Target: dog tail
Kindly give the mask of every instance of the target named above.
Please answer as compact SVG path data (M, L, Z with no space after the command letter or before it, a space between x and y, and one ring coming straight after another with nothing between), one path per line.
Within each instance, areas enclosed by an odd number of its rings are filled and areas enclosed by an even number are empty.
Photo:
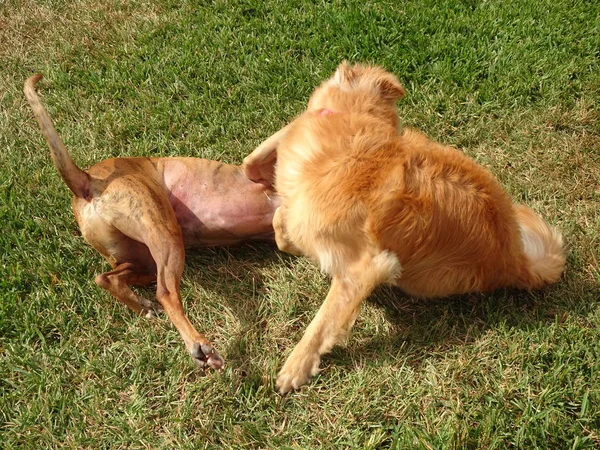
M560 277L564 270L566 260L563 245L563 237L559 232L551 227L538 215L528 207L521 205L515 205L514 207L521 234L521 239L526 260L526 269L519 278L519 287L527 289L537 289L557 281Z
M47 112L41 103L39 98L35 90L35 85L44 75L38 74L32 76L26 80L24 87L24 93L31 107L49 146L54 164L64 181L72 192L78 197L86 199L90 199L90 176L74 164L64 144L58 135Z

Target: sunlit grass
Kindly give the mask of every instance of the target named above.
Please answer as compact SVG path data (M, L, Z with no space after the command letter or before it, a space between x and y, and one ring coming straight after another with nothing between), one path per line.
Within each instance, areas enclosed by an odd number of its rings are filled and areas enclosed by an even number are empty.
M12 0L0 5L0 370L0 441L4 448L492 448L595 448L600 446L599 310L600 178L600 7L593 2L542 1L458 2L454 0L406 2L267 2L31 1ZM327 293L328 281L310 261L281 254L267 245L190 252L181 290L192 322L209 336L227 360L223 373L197 373L174 328L164 316L151 321L137 318L95 285L92 279L108 266L80 237L70 210L69 193L51 164L47 148L21 92L23 81L35 71L46 75L38 90L74 158L83 168L109 156L197 156L237 163L261 141L301 111L312 89L343 60L375 62L396 73L408 90L398 109L403 122L462 150L492 170L515 199L528 204L563 231L570 251L565 279L545 291L532 294L510 291L421 302L392 289L380 288L365 305L349 340L324 359L322 375L302 390L283 399L274 392L274 376Z

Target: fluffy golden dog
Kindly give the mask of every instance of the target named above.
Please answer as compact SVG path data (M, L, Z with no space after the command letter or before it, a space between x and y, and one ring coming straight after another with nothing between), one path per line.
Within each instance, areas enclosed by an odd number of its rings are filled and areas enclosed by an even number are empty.
M354 323L362 302L378 284L391 283L413 296L438 297L471 292L489 291L502 287L536 289L558 280L565 266L562 237L529 208L513 203L491 173L457 150L436 143L414 130L399 132L395 103L405 92L395 76L377 67L341 64L333 77L322 84L311 96L306 112L260 146L246 160L247 176L261 179L260 163L268 166L276 155L275 187L282 200L273 221L278 247L285 251L304 254L318 261L322 269L332 277L331 289L317 314L278 375L277 388L283 393L297 388L318 372L320 357L340 341Z

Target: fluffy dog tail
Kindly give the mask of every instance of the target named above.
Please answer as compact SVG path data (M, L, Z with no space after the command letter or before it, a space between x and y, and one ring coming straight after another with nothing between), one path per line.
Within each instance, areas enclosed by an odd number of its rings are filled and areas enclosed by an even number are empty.
M526 269L519 278L519 287L527 289L537 289L558 281L565 268L565 258L562 235L556 230L552 228L539 216L528 207L521 205L515 205L514 208L521 233L521 239L526 260Z
M46 110L42 105L38 96L35 90L35 85L44 75L38 74L32 76L26 80L24 87L24 93L31 107L48 144L54 164L64 181L75 196L89 200L90 196L90 176L74 164L64 144L58 135Z

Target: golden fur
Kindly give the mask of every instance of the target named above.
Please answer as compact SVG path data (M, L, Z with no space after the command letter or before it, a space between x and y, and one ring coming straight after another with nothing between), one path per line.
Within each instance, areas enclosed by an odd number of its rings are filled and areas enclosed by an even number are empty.
M462 293L488 291L502 287L536 289L558 280L564 268L562 237L529 208L514 204L490 172L459 151L432 141L417 131L409 130L399 133L395 101L405 93L397 79L380 68L342 64L332 78L321 85L312 95L306 112L246 159L247 164L258 158L271 159L270 153L277 150L275 187L282 201L273 221L278 246L283 250L306 255L316 260L332 278L332 287L317 315L281 370L276 383L282 394L299 387L318 371L320 356L340 340L353 324L361 303L379 283L394 283L412 296L436 297Z

